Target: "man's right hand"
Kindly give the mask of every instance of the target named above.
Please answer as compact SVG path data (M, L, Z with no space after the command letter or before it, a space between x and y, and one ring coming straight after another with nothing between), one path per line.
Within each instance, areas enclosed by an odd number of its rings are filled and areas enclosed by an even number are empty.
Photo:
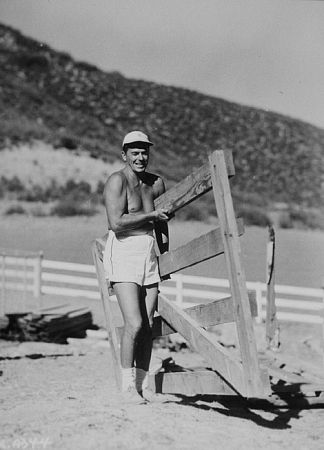
M154 211L154 221L168 221L170 218L168 214L168 209L164 208L160 208Z

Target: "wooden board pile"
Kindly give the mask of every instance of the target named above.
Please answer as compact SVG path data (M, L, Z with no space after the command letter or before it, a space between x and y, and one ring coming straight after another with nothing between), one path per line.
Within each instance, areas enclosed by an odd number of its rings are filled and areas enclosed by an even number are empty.
M16 339L22 341L36 341L62 343L66 343L67 337L76 337L81 338L86 336L86 330L94 327L91 310L87 307L74 307L67 305L59 306L41 309L39 311L22 315L10 315L9 319L9 323L6 330L6 337L3 332L1 337L12 339Z

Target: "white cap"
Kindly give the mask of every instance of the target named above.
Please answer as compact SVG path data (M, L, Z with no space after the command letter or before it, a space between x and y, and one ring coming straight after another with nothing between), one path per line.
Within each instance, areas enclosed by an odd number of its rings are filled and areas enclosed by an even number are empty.
M125 135L122 145L124 146L124 145L133 143L138 142L142 142L146 143L150 145L153 145L153 143L149 140L147 135L141 131L135 130L136 131L132 131Z

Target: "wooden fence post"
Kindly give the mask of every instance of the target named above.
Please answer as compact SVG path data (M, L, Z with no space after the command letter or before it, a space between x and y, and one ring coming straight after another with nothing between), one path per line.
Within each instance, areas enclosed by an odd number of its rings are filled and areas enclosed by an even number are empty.
M269 226L269 234L267 248L267 260L266 275L267 291L266 300L267 298L266 307L266 336L267 348L274 350L278 349L280 345L279 334L279 328L276 314L275 293L275 231L273 226Z
M119 390L121 389L121 366L119 346L119 341L116 328L114 324L113 313L107 282L105 275L102 261L100 256L100 252L97 245L97 240L92 245L92 251L93 257L98 279L100 293L104 310L107 327L107 331L113 362L116 383Z
M42 282L42 268L43 252L41 251L40 250L39 255L36 259L35 257L34 268L34 279L33 290L34 296L37 301L37 305L39 309L43 305L41 304L42 294L41 288Z
M209 157L209 162L210 166L213 190L217 213L222 233L225 259L229 278L231 293L234 305L234 312L241 352L242 363L246 380L246 389L249 396L263 395L265 390L261 377L254 334L251 314L246 286L246 282L244 270L241 261L241 249L231 194L223 151L215 151Z

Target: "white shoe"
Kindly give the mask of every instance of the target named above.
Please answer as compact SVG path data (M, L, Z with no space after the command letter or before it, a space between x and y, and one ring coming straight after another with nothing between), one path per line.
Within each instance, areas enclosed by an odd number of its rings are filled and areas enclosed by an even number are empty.
M136 390L135 386L130 385L127 390L122 392L123 401L128 404L143 404L147 403L147 401L141 394L141 393Z

